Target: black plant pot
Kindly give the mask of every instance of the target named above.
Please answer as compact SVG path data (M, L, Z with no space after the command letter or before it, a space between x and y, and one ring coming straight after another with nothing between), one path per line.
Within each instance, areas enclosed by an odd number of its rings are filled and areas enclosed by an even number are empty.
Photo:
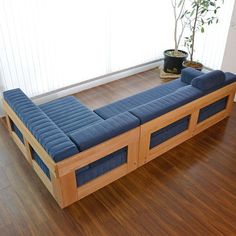
M188 55L188 53L184 51L180 50L177 50L183 54L183 55L176 57L178 56L174 56L170 55L170 51L171 52L175 51L173 49L169 49L164 51L164 72L169 73L176 74L180 74L182 69L183 69L183 63L186 59Z

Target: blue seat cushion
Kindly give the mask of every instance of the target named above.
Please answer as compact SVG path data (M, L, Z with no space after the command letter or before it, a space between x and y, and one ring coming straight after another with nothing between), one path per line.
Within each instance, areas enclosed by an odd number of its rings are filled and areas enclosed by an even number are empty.
M179 89L175 92L158 99L155 100L151 102L135 108L130 111L133 115L139 118L141 122L141 124L143 124L164 114L179 107L192 101L204 95L204 93L200 90L190 85L184 87Z
M190 68L186 68L181 71L181 81L187 83L187 84L191 84L191 81L195 78L199 76L204 74L204 73L200 71L189 67Z
M73 96L63 98L59 99L40 105L40 108L63 132L68 135L71 133L87 126L103 120L103 119L84 105L77 99Z
M109 155L90 164L89 165L87 169L82 170L80 169L76 171L76 177L77 185L78 187L86 183L95 178L100 176L117 167L127 162L127 147L125 147Z
M47 152L52 158L56 162L60 161L79 152L75 144L71 141L47 115L37 106L19 89L12 89L14 90L5 91L3 94L5 100L21 120Z
M126 112L110 118L106 120L101 121L86 127L70 134L69 136L71 139L77 146L80 151L83 151L87 149L105 141L123 133L132 129L139 126L141 124L140 123L139 119L134 116L130 113Z
M192 85L193 86L205 92L212 91L210 90L216 89L220 86L223 86L225 81L225 73L221 72L223 71L216 70L199 76L193 79L191 83Z
M143 92L126 98L115 102L95 110L96 113L103 118L106 119L132 109L136 107L144 104L157 99L171 93L175 91L179 88L186 86L187 84L183 82L179 79L177 79L170 82L156 87Z

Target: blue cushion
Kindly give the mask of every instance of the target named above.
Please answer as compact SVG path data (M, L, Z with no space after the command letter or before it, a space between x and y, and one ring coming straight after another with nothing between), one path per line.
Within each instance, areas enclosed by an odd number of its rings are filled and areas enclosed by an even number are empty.
M204 93L200 90L191 86L192 85L189 85L179 89L175 92L170 94L151 102L135 108L129 111L131 112L131 113L140 119L141 123L142 124L143 124L162 115L166 113L198 98L202 96Z
M68 135L73 132L87 126L103 120L102 118L82 104L79 100L72 96L71 96L59 99L40 105L40 107L47 115L64 133Z
M204 74L204 73L200 71L189 67L190 68L186 68L181 71L181 81L187 83L187 84L191 84L191 81L195 78L199 76Z
M82 151L94 146L118 135L123 133L136 127L140 125L139 119L134 116L128 112L126 112L121 114L100 122L94 124L90 126L88 126L75 132L70 134L69 136L72 140L77 146L80 151Z
M217 90L218 86L224 85L225 79L225 75L222 71L216 70L211 72L210 72L203 75L196 77L198 78L193 79L191 83L192 85L193 86L201 90L206 92L215 88L216 88Z
M38 107L19 89L12 89L14 90L5 91L3 94L6 101L26 126L30 130L34 136L44 148L54 161L58 162L74 154L78 153L78 150L75 144L64 134L46 114Z
M89 168L82 170L80 169L76 171L76 176L77 186L80 186L97 177L102 175L115 168L127 162L127 147L125 147L105 157L94 162L89 165Z
M154 100L164 96L171 93L175 91L179 88L186 86L187 84L183 82L179 79L177 79L170 82L156 87L129 97L115 102L95 110L96 113L103 118L106 119L124 112Z

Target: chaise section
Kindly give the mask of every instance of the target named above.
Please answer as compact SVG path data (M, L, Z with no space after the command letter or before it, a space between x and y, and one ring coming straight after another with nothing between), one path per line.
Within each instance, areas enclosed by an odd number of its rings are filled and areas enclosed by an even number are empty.
M73 132L75 132L75 131L103 120L102 118L82 104L79 100L72 96L71 96L59 99L43 104L39 106L42 111L66 134L68 135Z
M108 119L94 124L90 126L88 126L75 132L70 134L69 136L71 139L77 146L80 151L83 151L87 149L114 137L135 128L139 126L141 124L140 123L139 119L134 116L130 113L126 112L119 115L112 117Z
M20 89L13 89L3 93L5 100L29 130L31 131L34 136L47 152L54 161L57 162L77 153L79 152L75 144L54 124L51 119L34 104Z
M165 96L176 91L178 89L186 86L188 85L180 80L182 79L177 79L175 80L170 82L156 87L129 97L115 102L95 110L96 113L100 116L105 119L115 116L119 114L130 110L136 107L147 103L157 99Z

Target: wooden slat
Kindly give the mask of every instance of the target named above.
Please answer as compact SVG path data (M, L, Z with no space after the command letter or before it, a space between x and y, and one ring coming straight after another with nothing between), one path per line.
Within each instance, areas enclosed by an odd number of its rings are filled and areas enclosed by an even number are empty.
M34 160L33 159L32 164L34 170L37 174L46 187L53 196L54 196L53 191L52 183L51 182L45 174Z
M26 148L22 142L16 134L16 133L12 131L12 139L14 140L18 147L21 151L25 157L28 162L29 162L28 157L27 151Z

